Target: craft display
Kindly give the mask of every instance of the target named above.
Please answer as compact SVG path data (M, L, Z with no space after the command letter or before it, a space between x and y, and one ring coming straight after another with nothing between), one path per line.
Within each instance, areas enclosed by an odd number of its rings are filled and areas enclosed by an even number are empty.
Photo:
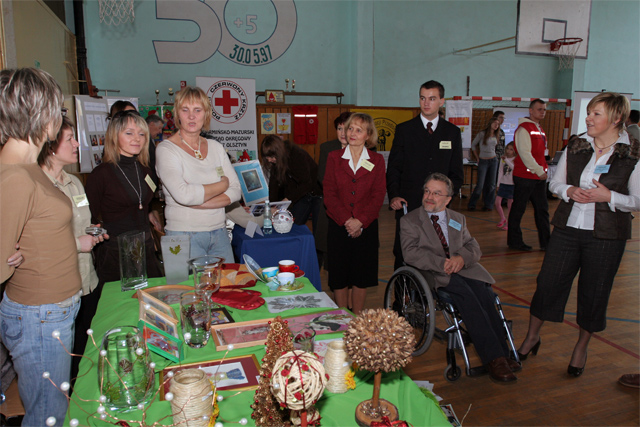
M151 294L144 290L138 290L136 293L138 297L140 305L144 305L148 309L147 305L161 313L166 317L173 319L177 322L178 318L175 312L171 306L167 304L152 296Z
M272 221L273 227L275 231L281 234L285 234L290 232L292 228L294 223L294 219L292 213L286 209L279 209L272 214Z
M271 319L260 319L251 321L237 322L229 324L220 324L211 326L211 334L216 347L216 351L227 350L231 345L235 348L243 348L250 347L262 344L267 340L270 330L270 325Z
M271 391L282 407L286 407L291 410L291 424L305 427L310 424L317 424L320 419L320 415L314 404L321 397L327 382L328 376L318 358L313 354L298 350L294 350L284 354L278 358L273 368L271 382Z
M415 338L410 325L404 317L400 317L396 312L386 309L365 310L349 324L349 328L344 334L344 340L348 355L361 369L375 372L373 398L362 402L357 406L355 415L357 424L361 426L371 426L373 422L381 422L383 417L387 417L392 422L399 420L397 408L391 403L380 398L380 391L382 372L391 372L403 367L412 360L411 354L415 346Z
M290 414L288 409L280 406L271 391L271 380L273 368L279 356L292 350L291 332L286 321L279 316L269 322L269 330L266 342L266 353L262 361L260 372L259 386L254 395L254 403L250 406L253 410L251 417L255 422L256 426L263 427L287 427L291 425L289 421Z
M307 326L313 328L317 335L321 335L336 332L346 331L348 329L350 322L354 319L354 315L345 309L338 309L334 310L330 310L304 315L288 317L286 319L290 328L295 329Z
M178 338L141 320L140 319L138 326L149 349L155 353L160 355L174 362L180 362L183 356L182 349L182 341Z
M313 293L303 294L288 296L269 297L265 298L268 310L272 313L278 313L286 310L302 308L338 308L334 301L324 292L315 292Z
M185 423L191 427L205 427L209 426L210 422L215 422L214 411L216 400L215 386L210 381L205 372L199 369L186 369L178 372L171 378L169 388L170 391L173 395L171 402L174 423Z
M348 356L344 342L345 341L340 340L329 342L324 358L324 368L329 377L326 387L327 390L333 393L344 393L348 390L346 376L349 372L352 363Z
M226 308L222 307L211 307L211 321L212 325L230 323L234 323L234 319L227 310Z
M304 327L296 330L292 330L293 338L293 343L294 349L310 353L314 353L314 343L316 334L313 328L308 327Z
M180 296L182 293L193 289L193 287L185 285L163 285L159 286L155 286L144 290L146 294L168 305L175 304L179 304ZM138 298L138 293L134 293L131 298Z

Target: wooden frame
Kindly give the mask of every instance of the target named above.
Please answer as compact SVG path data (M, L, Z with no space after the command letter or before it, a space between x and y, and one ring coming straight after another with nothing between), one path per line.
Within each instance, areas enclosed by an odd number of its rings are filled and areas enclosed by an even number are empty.
M178 328L178 320L170 317L152 307L146 308L146 304L142 300L139 304L139 320L161 331L178 339L180 338Z
M152 297L157 299L166 304L179 304L180 294L187 291L194 290L194 287L186 285L163 285L144 289L144 292ZM138 298L138 294L137 292L133 294L132 298Z
M265 98L265 102L269 104L284 104L285 102L285 92L282 90L265 90L264 94Z
M143 290L138 290L137 293L139 301L141 305L148 304L153 308L167 317L174 318L177 322L178 318L175 312L172 307L158 299L153 296L147 292Z
M211 335L216 347L216 351L227 350L230 344L234 345L234 349L250 347L260 345L264 345L270 328L269 322L274 319L270 318L258 320L212 325L211 330Z
M225 324L235 323L235 321L226 308L223 307L211 308L211 317L212 325Z
M183 359L182 342L179 338L171 336L165 332L141 320L139 320L138 326L149 349L154 352L174 362L179 362Z
M302 327L312 327L316 332L316 336L336 332L342 332L348 329L349 322L355 318L355 315L343 308L337 309L330 309L308 314L283 318L288 322L288 325L291 330Z
M166 381L168 372L173 371L174 374L184 369L201 369L216 385L217 391L232 390L248 390L255 389L259 386L260 370L260 366L256 357L254 354L194 363L177 366L167 367L160 372L160 384L162 384L160 391L160 399L164 400L165 393L169 391L170 381ZM225 378L216 380L216 375L221 372L226 373L235 372L236 378Z

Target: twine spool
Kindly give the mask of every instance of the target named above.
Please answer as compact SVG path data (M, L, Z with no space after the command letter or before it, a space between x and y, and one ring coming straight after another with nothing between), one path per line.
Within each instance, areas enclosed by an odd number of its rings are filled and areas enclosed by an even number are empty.
M351 361L348 357L343 340L329 342L324 361L324 368L329 377L326 387L327 390L333 393L345 393L348 389L345 380L345 376L348 372L351 365Z
M170 390L174 395L171 405L173 414L174 424L184 423L190 427L207 427L213 414L214 398L213 386L204 371L197 369L185 369L176 373L170 382Z
M271 389L274 396L279 402L284 403L290 410L303 410L313 405L322 394L324 390L327 380L324 368L315 355L297 350L294 350L284 354L278 358L272 371L271 385Z

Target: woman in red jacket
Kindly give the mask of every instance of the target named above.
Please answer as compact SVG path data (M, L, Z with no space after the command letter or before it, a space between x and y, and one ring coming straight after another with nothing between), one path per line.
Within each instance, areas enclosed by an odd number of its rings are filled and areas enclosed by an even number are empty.
M346 148L329 153L324 180L324 200L329 221L328 243L329 285L334 293L336 302L340 307L349 306L349 297L348 286L352 285L352 310L358 315L363 309L366 296L366 288L378 285L378 215L383 202L386 189L385 166L383 156L369 149L376 146L378 133L372 118L368 114L356 113L350 117L345 125L348 144Z

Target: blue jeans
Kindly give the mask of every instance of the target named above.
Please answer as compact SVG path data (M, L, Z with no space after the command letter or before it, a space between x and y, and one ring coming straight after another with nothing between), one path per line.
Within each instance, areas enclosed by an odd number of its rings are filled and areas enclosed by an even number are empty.
M71 357L67 352L73 350L74 332L74 322L80 306L80 294L57 304L48 304L33 306L19 304L9 299L5 294L0 306L0 331L1 337L11 356L18 376L18 388L26 412L22 424L26 426L44 426L47 418L52 416L56 418L56 426L62 426L68 405L66 394L56 388L50 381L59 387L62 382L70 382ZM53 331L60 331L60 341L52 336ZM43 372L49 372L51 380L43 378Z
M484 207L488 209L493 209L495 200L496 179L499 162L497 157L490 159L480 159L478 163L477 174L477 184L472 193L468 205L469 208L475 208L481 194L483 195Z
M190 258L208 255L224 258L226 263L234 263L234 257L229 236L225 227L217 230L198 232L176 231L166 230L166 236L185 235L190 235Z

